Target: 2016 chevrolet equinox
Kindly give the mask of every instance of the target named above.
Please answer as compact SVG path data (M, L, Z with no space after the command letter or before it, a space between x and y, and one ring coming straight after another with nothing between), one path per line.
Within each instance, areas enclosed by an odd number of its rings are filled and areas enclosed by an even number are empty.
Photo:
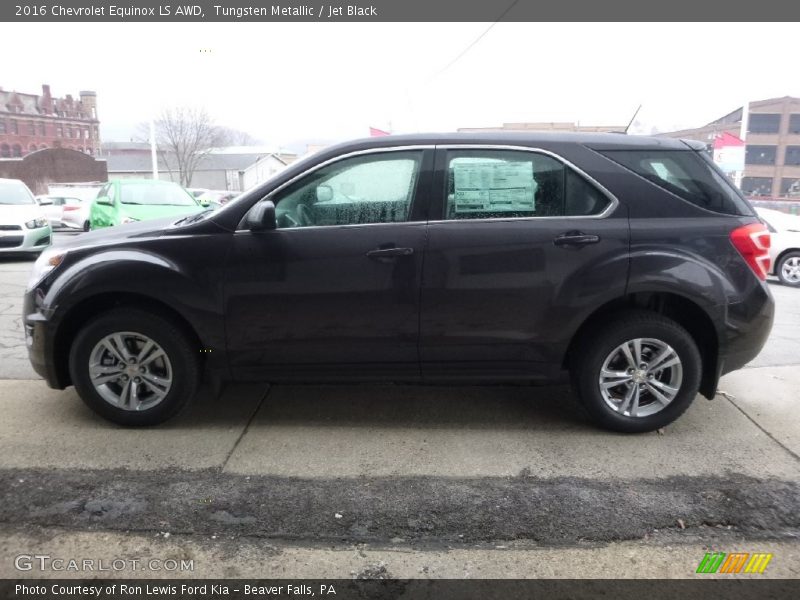
M24 302L24 322L32 366L56 389L74 384L85 403L104 417L125 425L152 425L175 415L197 392L202 372L230 380L314 381L528 382L556 380L569 373L583 405L600 426L638 433L661 427L682 415L698 392L711 399L720 376L754 359L766 341L773 319L773 301L767 286L769 234L748 203L709 159L702 145L678 140L606 134L442 134L376 138L339 145L299 162L219 209L183 218L142 222L86 234L45 252L35 264Z

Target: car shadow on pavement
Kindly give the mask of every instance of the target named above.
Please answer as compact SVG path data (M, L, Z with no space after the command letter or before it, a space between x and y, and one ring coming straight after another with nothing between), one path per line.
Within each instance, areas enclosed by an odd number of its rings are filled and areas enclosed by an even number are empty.
M204 389L184 411L166 423L149 429L168 430L185 430L240 426L252 421L266 422L273 426L365 427L397 428L410 427L424 428L513 429L593 429L582 408L567 386L436 386L414 385L298 385L228 384L217 396L211 388ZM57 402L59 422L78 427L121 428L96 415L84 405L72 387L62 391L46 390L49 401L41 406L42 414L34 419L46 421L52 419L50 405Z

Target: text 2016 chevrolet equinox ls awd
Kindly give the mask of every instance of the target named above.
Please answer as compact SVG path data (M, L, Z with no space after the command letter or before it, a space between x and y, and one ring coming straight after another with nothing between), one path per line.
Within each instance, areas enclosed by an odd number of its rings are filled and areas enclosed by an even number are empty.
M770 332L774 308L767 284L769 234L749 205L710 160L702 146L676 140L613 135L526 134L444 135L379 137L333 147L296 164L218 210L182 218L136 223L83 235L44 253L35 265L25 299L24 320L31 361L54 389L74 385L85 402L104 417L129 426L158 423L177 413L197 393L201 371L226 379L284 382L339 381L504 382L555 381L568 372L588 413L603 427L630 432L649 431L669 423L684 412L698 392L711 399L722 374L741 367L757 355Z

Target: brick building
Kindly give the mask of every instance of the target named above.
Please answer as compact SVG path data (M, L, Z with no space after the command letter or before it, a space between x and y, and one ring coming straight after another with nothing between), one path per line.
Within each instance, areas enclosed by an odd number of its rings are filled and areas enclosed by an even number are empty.
M741 186L743 193L751 196L800 198L800 98L786 96L749 103L748 129L746 139L745 171ZM740 108L702 127L660 134L669 137L699 140L710 144L719 135L725 132L739 137L743 110Z
M50 148L62 148L75 150L92 155L96 154L100 145L96 98L95 91L80 91L78 100L69 94L62 98L52 97L49 85L43 85L41 95L8 91L0 87L0 158L21 157L41 149Z

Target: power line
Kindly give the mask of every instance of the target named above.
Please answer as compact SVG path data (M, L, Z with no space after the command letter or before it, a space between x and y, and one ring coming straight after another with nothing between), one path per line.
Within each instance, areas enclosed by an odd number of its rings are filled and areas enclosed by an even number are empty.
M494 27L499 22L516 6L520 0L514 0L498 18L460 53L457 56L441 69L431 76L428 81L430 81L437 77L446 71L456 63L486 36Z

